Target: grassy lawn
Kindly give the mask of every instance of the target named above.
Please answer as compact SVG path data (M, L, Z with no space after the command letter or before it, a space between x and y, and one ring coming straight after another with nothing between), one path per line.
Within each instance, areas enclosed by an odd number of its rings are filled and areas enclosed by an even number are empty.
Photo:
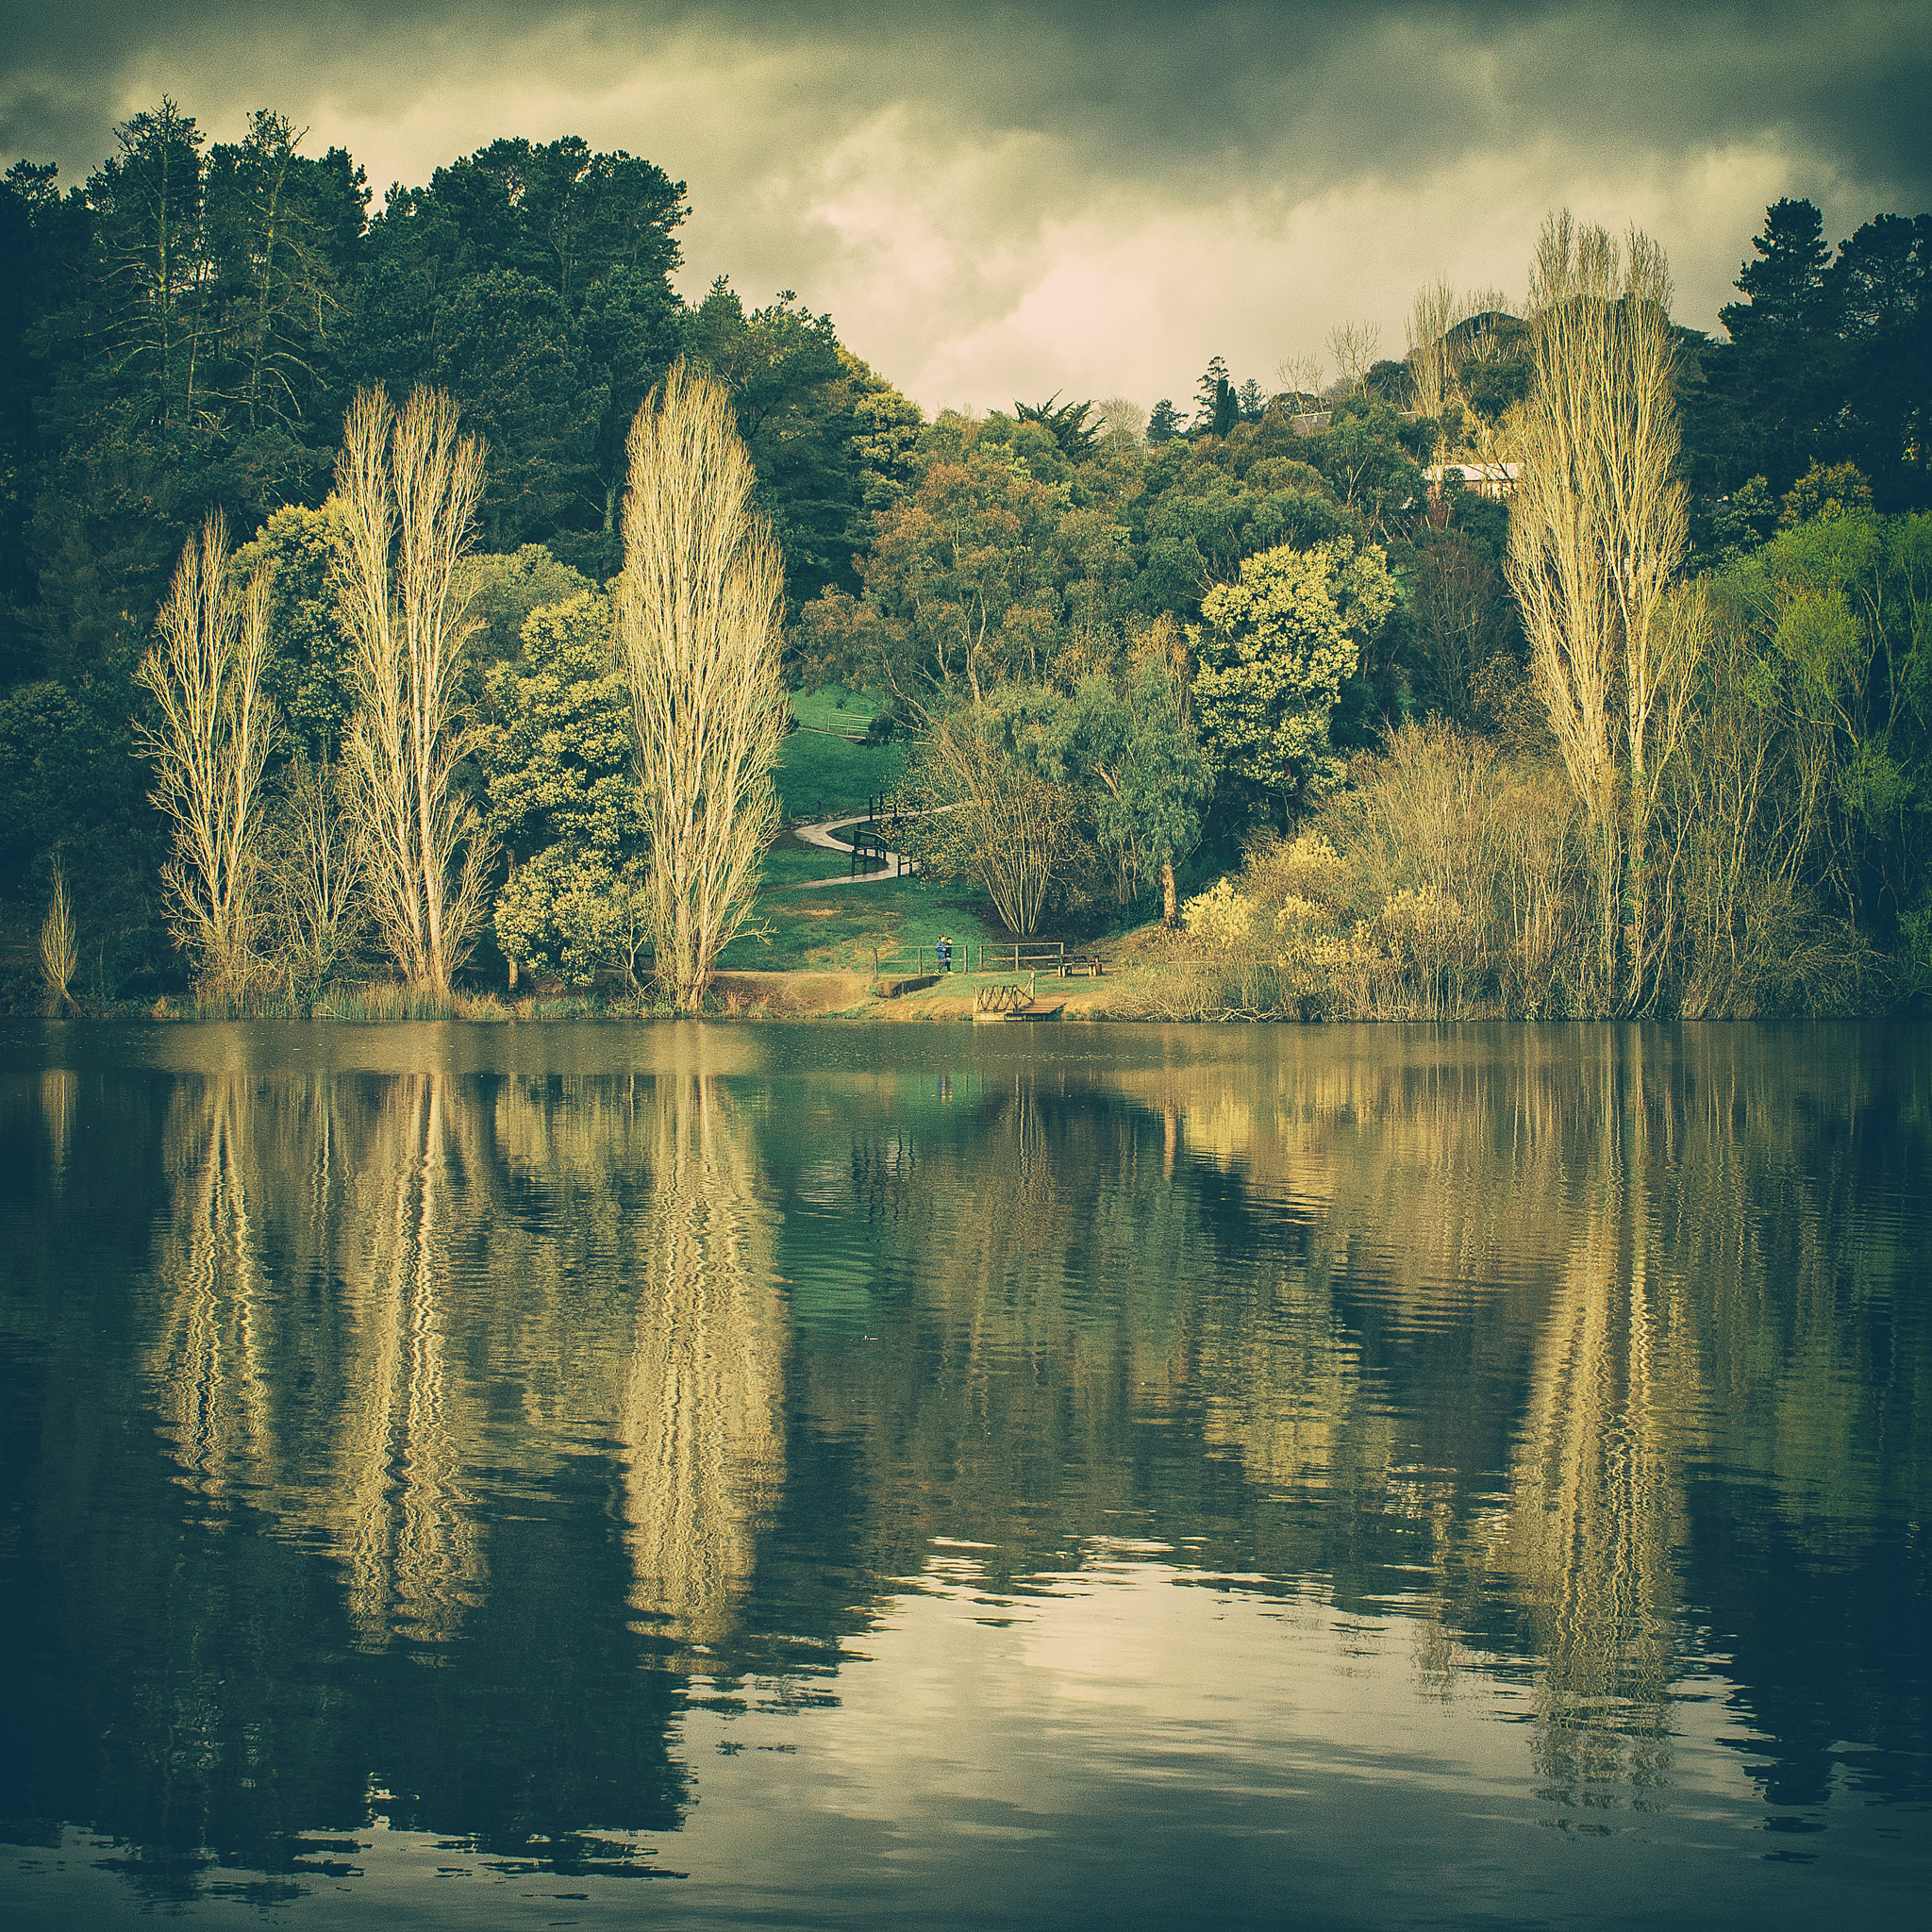
M879 707L870 692L849 691L834 684L809 692L791 693L791 708L801 725L820 730L856 734L864 732Z
M794 822L825 818L865 809L871 798L898 785L906 771L904 749L899 744L859 745L817 731L800 730L785 739L774 771L783 816Z
M727 947L718 962L723 970L815 970L871 971L873 952L911 954L919 945L929 947L943 932L959 947L998 931L988 908L986 923L960 904L974 895L964 882L907 878L858 885L838 885L820 891L774 890L806 879L844 876L845 866L835 854L779 848L766 854L765 891L758 906L758 918L770 928L770 943L744 936Z

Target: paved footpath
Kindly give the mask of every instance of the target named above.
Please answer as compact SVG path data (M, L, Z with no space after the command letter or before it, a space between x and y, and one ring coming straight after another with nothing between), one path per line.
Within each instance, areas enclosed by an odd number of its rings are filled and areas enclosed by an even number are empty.
M832 836L836 831L855 824L871 823L870 814L858 814L838 819L792 827L795 836L804 842L836 852L849 860L853 847ZM882 869L849 876L832 876L823 879L798 882L773 890L816 890L834 886L875 883L904 875L902 867L910 863L904 855L887 852Z

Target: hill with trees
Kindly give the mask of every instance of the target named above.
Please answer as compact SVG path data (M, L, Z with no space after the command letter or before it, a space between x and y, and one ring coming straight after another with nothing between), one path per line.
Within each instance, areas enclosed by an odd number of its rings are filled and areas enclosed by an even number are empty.
M0 240L16 270L1 298L0 895L13 908L16 1004L42 997L25 948L58 886L73 932L67 989L104 1008L213 985L163 888L180 827L158 804L156 622L210 516L235 539L219 566L257 599L266 755L258 906L284 903L306 824L367 739L341 455L358 396L440 396L482 462L451 569L448 791L478 855L473 977L586 980L648 956L654 798L616 642L633 423L680 360L723 392L774 556L786 681L870 691L873 734L906 740L924 856L1019 930L1128 932L1174 1011L1662 1013L1884 1010L1931 992L1932 473L1927 458L1932 216L1878 215L1832 250L1810 203L1773 205L1714 338L1669 323L1667 281L1629 279L1641 237L1597 279L1557 279L1541 255L1527 301L1424 286L1394 360L1365 324L1335 329L1322 357L1287 343L1272 388L1211 357L1183 408L1059 397L929 421L790 291L753 307L724 279L694 302L675 288L686 190L657 163L575 141L498 140L374 206L365 174L341 148L311 157L285 117L264 109L225 144L167 101L115 129L115 152L81 185L23 159L0 187ZM1566 347L1591 338L1609 437L1634 409L1652 426L1573 501L1537 493L1566 458L1547 429ZM366 908L280 994L315 998L319 978L410 970ZM1598 530L1639 484L1655 499L1641 539Z

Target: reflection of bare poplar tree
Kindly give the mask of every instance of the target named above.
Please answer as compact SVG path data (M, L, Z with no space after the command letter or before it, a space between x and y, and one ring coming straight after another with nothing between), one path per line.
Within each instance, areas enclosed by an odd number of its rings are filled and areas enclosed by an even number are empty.
M41 1075L41 1102L42 1117L47 1130L51 1166L57 1185L64 1179L73 1134L76 1078L70 1070L49 1070Z
M1512 1476L1506 1559L1524 1598L1541 1658L1537 1751L1539 1770L1567 1797L1580 1785L1626 1776L1640 1785L1658 1780L1667 1752L1667 1701L1674 1637L1674 1561L1685 1515L1676 1432L1697 1409L1699 1374L1687 1312L1653 1260L1657 1240L1645 1187L1643 1068L1629 1069L1639 1099L1621 1122L1610 1108L1620 1086L1607 1066L1600 1089L1606 1106L1593 1141L1597 1202L1575 1239L1539 1342L1528 1412Z
M746 1128L719 1082L696 1067L661 1070L657 1078L648 1138L653 1189L637 1235L641 1279L630 1363L614 1430L627 1457L624 1505L635 1578L632 1605L688 1642L710 1642L723 1633L752 1568L757 1517L782 1476L781 1399L783 1317L770 1257L770 1216L758 1197Z
M1657 245L1633 228L1623 250L1601 227L1574 225L1566 210L1546 222L1532 269L1528 308L1536 376L1521 420L1519 480L1510 521L1507 572L1531 644L1537 680L1573 785L1592 824L1601 995L1640 1009L1656 949L1651 924L1649 815L1673 696L1689 680L1683 632L1658 621L1667 587L1685 552L1686 491L1674 475L1679 445L1668 268Z
M177 1096L170 1125L167 1164L175 1184L174 1215L161 1239L154 1273L164 1298L150 1367L183 1481L214 1502L268 1483L273 1458L269 1357L271 1313L261 1264L259 1217L251 1196L249 1135L253 1082L217 1074Z
M484 1561L477 1524L460 1473L478 1423L451 1360L449 1237L450 1144L460 1125L446 1074L398 1076L385 1096L379 1129L343 1211L344 1272L357 1315L357 1333L339 1452L343 1467L334 1511L347 1557L349 1607L366 1645L380 1647L401 1629L423 1641L446 1638L482 1583Z
M658 979L680 1009L698 1006L719 952L743 927L756 895L763 848L778 819L772 774L786 724L779 665L782 563L776 541L754 501L756 477L723 388L681 359L640 409L629 437L629 482L624 516L625 565L612 618L632 700L639 774L649 837Z
M230 997L243 993L255 974L259 909L257 874L262 827L261 775L275 738L270 706L261 682L268 652L267 571L258 568L239 594L230 582L225 528L217 513L186 546L157 625L161 636L142 660L136 677L155 700L157 722L136 724L137 740L156 769L153 802L173 825L174 854L162 873L172 935L194 960L205 990Z
M335 477L342 516L337 564L341 617L352 642L350 670L359 709L343 751L354 781L374 916L395 960L413 984L444 991L471 949L485 914L491 847L479 817L453 787L454 770L472 744L458 718L465 630L453 599L455 571L470 545L485 472L481 442L457 434L457 405L442 391L418 388L399 415L379 390L363 391L350 409Z

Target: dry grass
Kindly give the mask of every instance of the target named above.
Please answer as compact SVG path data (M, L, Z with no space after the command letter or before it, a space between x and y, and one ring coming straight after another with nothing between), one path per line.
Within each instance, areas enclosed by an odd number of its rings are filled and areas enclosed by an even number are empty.
M1334 797L1298 838L1257 844L1241 873L1186 903L1182 934L1142 939L1149 1011L1169 1018L1272 1016L1341 1020L1610 1017L1624 1009L1623 991L1595 972L1596 919L1589 824L1562 772L1546 760L1500 757L1493 745L1443 725L1407 724L1393 735L1386 756L1358 761L1349 790ZM1850 1013L1882 1005L1875 957L1859 936L1820 918L1796 886L1777 871L1751 816L1750 762L1724 733L1749 740L1750 721L1709 706L1682 755L1683 790L1670 799L1670 895L1660 903L1657 1006L1690 1018Z

